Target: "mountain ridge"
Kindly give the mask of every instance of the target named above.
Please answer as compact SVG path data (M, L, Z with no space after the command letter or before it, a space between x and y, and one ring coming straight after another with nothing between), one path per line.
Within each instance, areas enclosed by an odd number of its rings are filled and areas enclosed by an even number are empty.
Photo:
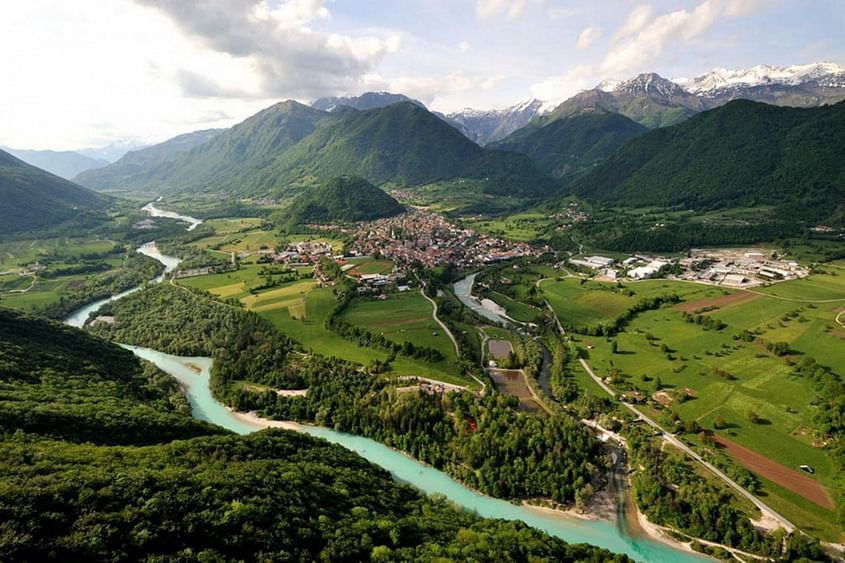
M109 205L107 197L28 164L8 153L0 149L0 234L5 234L51 227L82 216L89 212L99 210Z

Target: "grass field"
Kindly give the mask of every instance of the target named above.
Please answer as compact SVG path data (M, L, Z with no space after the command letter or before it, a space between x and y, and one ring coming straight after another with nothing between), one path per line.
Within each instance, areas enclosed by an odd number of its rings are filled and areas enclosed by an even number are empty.
M487 234L510 240L521 241L534 241L544 235L553 222L546 214L534 213L520 213L496 219L471 221L466 224L481 233Z
M331 288L317 288L308 292L305 298L305 315L294 320L289 309L279 308L258 312L261 316L267 319L282 332L291 338L301 343L307 348L325 356L333 356L366 365L373 359L383 360L387 359L387 353L359 346L328 330L325 325L325 321L335 303ZM413 375L427 377L461 385L476 386L472 381L459 375L448 365L435 365L399 356L392 364L392 375Z
M645 396L655 397L659 381L661 406L652 407L649 412L671 426L664 415L669 409L685 420L696 420L700 425L791 469L807 463L817 471L813 477L826 487L835 498L835 466L822 448L822 439L813 431L816 394L802 378L794 375L789 360L807 355L845 376L845 329L835 326L834 317L845 303L810 303L786 299L829 299L842 294L844 276L824 274L764 288L781 299L760 294L744 300L722 300L724 304L704 313L729 325L720 331L685 321L678 306L669 306L639 314L614 338L577 336L588 352L590 364L600 376L612 376L618 390L637 389ZM845 536L827 521L834 522L836 514L778 486L766 484L767 501L801 525L824 534L823 538L840 541ZM543 287L557 311L594 319L609 315L622 306L617 297L605 290L593 290L591 299L578 294L577 280L566 280L569 284L555 282ZM707 302L729 292L721 289L655 280L629 285L639 298L676 288L686 302ZM767 351L766 342L786 341L799 356L778 357ZM744 329L757 334L753 342L732 338ZM618 353L613 353L611 343L615 341ZM752 410L759 421L751 422Z
M399 343L410 342L418 346L428 347L438 350L452 365L457 360L453 345L440 326L432 319L432 305L420 295L418 291L401 293L393 293L385 300L356 299L343 314L343 318L354 325L363 327L375 333L382 334L390 340Z
M517 321L527 323L535 322L539 314L541 314L542 310L525 303L513 299L503 294L496 292L492 292L491 298L499 305L505 308L507 315Z
M94 239L54 238L52 239L29 239L0 243L0 271L16 271L22 269L25 265L33 263L41 257L50 253L57 252L71 256L99 252L106 252L114 247L114 242Z
M636 297L626 295L612 284L602 284L595 282L588 282L581 284L581 279L569 278L559 281L551 281L543 283L541 287L547 300L563 323L570 326L587 326L609 321L616 318L636 303Z
M251 290L264 284L264 280L259 273L266 266L257 264L247 265L242 264L240 269L231 272L181 279L179 284L205 290L220 298L234 298L241 301L253 296ZM300 275L310 273L311 267L297 269Z

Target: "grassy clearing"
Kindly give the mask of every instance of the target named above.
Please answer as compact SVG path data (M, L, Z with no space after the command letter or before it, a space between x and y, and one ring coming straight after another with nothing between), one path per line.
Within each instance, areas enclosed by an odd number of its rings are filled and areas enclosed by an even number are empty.
M233 298L241 301L249 297L253 297L253 290L262 286L265 282L260 273L266 265L254 264L241 264L240 269L230 272L180 279L179 284L205 290L220 298ZM298 269L297 272L301 277L310 275L311 267Z
M573 278L569 278L559 281L547 282L541 285L546 298L562 322L571 326L587 326L613 320L636 303L636 297L627 295L613 284L606 284L588 281L584 284L581 279Z
M468 222L468 226L482 233L505 239L517 241L533 241L545 235L554 222L547 215L539 213L518 213L501 218Z
M535 321L542 311L539 309L530 305L513 299L503 294L496 292L492 292L492 298L496 303L505 308L507 315L519 322L530 323Z
M801 464L809 464L817 471L812 477L826 487L833 498L837 496L836 468L823 449L823 439L813 430L816 395L804 379L794 375L789 362L807 355L839 372L845 367L845 333L832 321L843 303L813 304L760 296L750 300L730 303L704 314L729 325L719 331L685 321L680 311L670 306L639 314L616 337L578 337L589 353L589 362L600 376L612 376L618 390L635 389L647 397L655 397L660 386L662 407L654 405L648 411L668 425L667 408L686 421L691 420L794 470ZM765 499L799 525L830 539L841 539L841 533L833 523L836 515L772 483L764 482ZM766 290L781 290L781 296L821 299L841 291L841 277L822 273L800 281L776 285ZM681 294L686 302L718 297L725 290L692 285ZM787 342L795 354L777 358L766 349L766 342ZM649 285L631 284L638 297L675 287L661 287L657 280ZM732 338L744 330L757 334L752 342ZM591 302L567 290L570 296L580 304ZM594 291L597 300L608 292ZM758 420L752 423L752 411ZM618 352L611 350L614 341Z
M356 299L343 314L343 318L352 324L366 328L373 332L382 334L391 341L402 343L408 341L418 346L428 347L438 350L451 364L457 361L453 345L448 337L432 317L432 305L420 295L418 291L390 294L386 300L370 299Z
M803 279L778 283L759 289L760 292L779 297L794 299L813 300L827 300L840 299L845 307L845 272L835 267L825 269L825 273L817 273Z
M17 271L36 261L41 257L53 253L59 253L60 255L77 256L85 254L106 252L114 248L114 242L87 238L71 238L63 237L48 239L29 239L0 243L0 271Z
M386 360L387 354L380 351L361 347L328 330L325 326L325 321L335 304L334 297L331 288L317 288L308 292L305 298L305 307L304 316L299 316L294 320L289 309L281 308L259 312L283 333L302 344L307 348L322 355L331 356L366 365L373 359ZM407 375L427 377L461 385L472 385L471 381L459 375L447 366L435 365L400 357L392 362L392 375Z

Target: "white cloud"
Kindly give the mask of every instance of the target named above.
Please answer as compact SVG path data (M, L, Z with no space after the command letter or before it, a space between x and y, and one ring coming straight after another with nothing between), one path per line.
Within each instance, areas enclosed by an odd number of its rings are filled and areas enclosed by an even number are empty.
M551 8L547 9L546 14L548 18L555 20L570 17L577 13L575 9L569 8L562 8L558 7L556 8Z
M462 52L467 52L470 48L470 46L469 42L465 41L461 41L458 45L458 50Z
M601 68L607 73L622 75L643 71L663 54L667 45L687 42L703 34L721 19L744 16L753 12L759 5L755 2L747 2L743 0L704 0L691 11L680 10L654 17L650 8L643 6L635 8L615 36L614 47L605 55Z
M533 97L550 102L560 102L585 89L593 87L597 82L597 77L595 69L590 65L577 65L562 75L550 77L540 82L531 85L530 89Z
M200 3L177 0L134 0L140 4L159 10L173 20L182 31L208 49L240 59L246 59L257 72L262 95L278 97L309 97L349 89L361 84L362 77L373 70L385 55L397 51L402 44L397 36L354 36L337 33L328 34L308 27L315 21L330 18L331 14L325 5L326 0L289 0L279 3L268 0L206 0ZM228 91L222 88L218 95L225 97Z
M589 26L582 30L576 41L576 49L581 50L587 49L589 47L602 36L602 29L594 26Z
M488 19L503 14L510 19L515 19L523 15L530 0L476 0L476 14L479 19Z
M650 5L645 4L637 7L631 11L623 24L614 35L611 43L615 43L622 39L627 38L639 32L648 25L653 18L654 14L654 8Z

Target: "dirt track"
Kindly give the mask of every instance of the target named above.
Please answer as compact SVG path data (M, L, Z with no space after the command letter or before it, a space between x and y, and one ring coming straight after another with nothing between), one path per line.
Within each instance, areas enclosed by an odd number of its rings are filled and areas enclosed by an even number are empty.
M679 304L674 308L677 310L690 313L702 309L709 307L723 307L759 298L758 294L747 292L737 292L735 293L715 298L703 299Z
M721 436L715 436L716 442L723 446L731 456L747 469L785 488L826 509L833 510L834 505L829 495L822 485L807 475L771 460L762 455Z

